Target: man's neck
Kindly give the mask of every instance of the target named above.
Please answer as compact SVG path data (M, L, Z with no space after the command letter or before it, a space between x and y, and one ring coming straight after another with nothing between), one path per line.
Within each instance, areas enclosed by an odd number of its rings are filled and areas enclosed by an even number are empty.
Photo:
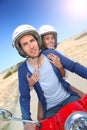
M33 58L28 58L28 62L33 68L37 69L41 67L43 62L43 55L42 53L39 57Z

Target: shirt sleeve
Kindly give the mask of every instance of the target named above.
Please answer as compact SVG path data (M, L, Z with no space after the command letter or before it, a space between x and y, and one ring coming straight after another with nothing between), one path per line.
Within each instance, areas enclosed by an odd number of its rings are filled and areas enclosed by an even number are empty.
M80 63L72 61L72 60L68 58L63 55L59 54L61 53L56 52L56 53L60 58L62 64L65 69L77 74L78 75L83 78L87 79L87 68L80 64Z
M22 118L28 120L33 120L31 119L30 106L30 97L31 99L30 94L30 86L29 88L28 83L26 77L27 72L22 68L20 67L18 70L18 74L19 86L20 100L19 98L21 111L22 115Z
M66 58L63 54L62 56L58 51L51 49L47 49L49 50L44 50L43 53L44 54L47 56L48 54L52 53L59 56L59 57L64 68L65 69L69 70L71 72L75 73L81 77L87 79L87 68L80 64L80 63L72 61L72 60L67 57Z

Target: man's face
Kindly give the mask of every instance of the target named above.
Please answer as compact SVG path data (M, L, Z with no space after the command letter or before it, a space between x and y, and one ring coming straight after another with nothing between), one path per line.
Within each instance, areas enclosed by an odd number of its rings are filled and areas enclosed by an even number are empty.
M20 45L26 54L28 56L32 58L37 57L39 53L39 47L37 42L33 35L29 35L31 34L23 36L20 40L19 39Z
M49 49L54 48L55 44L55 38L53 34L47 34L43 36L43 41L44 47Z

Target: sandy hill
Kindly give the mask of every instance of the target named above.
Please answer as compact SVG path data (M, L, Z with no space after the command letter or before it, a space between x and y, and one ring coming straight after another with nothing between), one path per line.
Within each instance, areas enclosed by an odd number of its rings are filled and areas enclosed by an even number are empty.
M73 60L78 62L87 67L87 32L83 32L79 34L64 41L60 44L58 45L57 49L63 51L64 55L72 59Z
M10 68L1 73L0 74L0 108L8 109L9 110L13 113L15 111L17 111L16 115L18 114L19 117L20 110L21 109L15 106L18 106L18 97L19 95L18 88L17 71L15 72L15 70L16 70L18 66L14 66ZM72 59L73 60L78 62L87 67L87 32L85 32L87 31L83 32L79 34L64 41L58 45L57 49L63 51L64 55ZM79 86L83 87L79 89L83 90L81 91L87 92L87 88L85 86L87 86L87 82L86 80L78 79L78 77L72 76L69 75L68 81L72 84L74 84L78 87ZM0 130L14 130L19 128L19 126L17 127L17 123L15 124L13 128L13 124L11 127L7 128L9 126L9 122L3 122L3 120L0 124ZM9 72L14 72L14 73L13 73L9 76L7 78L3 79ZM35 98L35 93L33 93L33 98ZM33 106L33 111L35 111L35 109ZM2 128L7 127L4 129ZM34 105L36 103L35 101ZM20 128L21 130L23 129L21 128ZM84 87L83 86L84 83ZM16 128L14 128L15 126Z

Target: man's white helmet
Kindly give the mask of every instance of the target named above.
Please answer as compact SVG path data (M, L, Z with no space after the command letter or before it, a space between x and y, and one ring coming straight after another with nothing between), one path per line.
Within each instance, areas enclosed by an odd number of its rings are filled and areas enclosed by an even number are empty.
M21 56L26 57L26 55L22 48L20 47L19 43L19 39L25 35L27 34L31 34L34 35L34 36L37 40L39 46L41 49L42 44L41 46L41 39L38 32L33 26L26 24L22 25L21 25L16 28L13 33L12 37L12 41L13 45L17 50Z
M55 42L57 45L57 32L55 28L53 26L49 25L42 25L39 29L38 31L41 37L42 37L47 34L51 33L54 34L55 38Z

